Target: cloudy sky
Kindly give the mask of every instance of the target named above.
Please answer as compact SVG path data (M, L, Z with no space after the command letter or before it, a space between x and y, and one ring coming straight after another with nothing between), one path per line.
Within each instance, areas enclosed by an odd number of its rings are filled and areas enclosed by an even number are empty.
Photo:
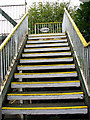
M24 4L25 0L0 0L0 5L4 5L17 4ZM63 1L71 1L71 4L76 6L80 4L80 1L78 0L59 0L58 1L62 2ZM47 0L26 0L26 1L29 7L33 2L44 2L49 1ZM48 2L57 1L57 0L49 0L50 1Z

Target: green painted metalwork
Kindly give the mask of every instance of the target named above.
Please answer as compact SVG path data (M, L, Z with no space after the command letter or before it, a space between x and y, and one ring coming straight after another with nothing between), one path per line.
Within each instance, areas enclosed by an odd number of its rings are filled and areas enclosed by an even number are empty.
M13 26L16 26L17 23L7 14L0 8L0 14L6 18Z

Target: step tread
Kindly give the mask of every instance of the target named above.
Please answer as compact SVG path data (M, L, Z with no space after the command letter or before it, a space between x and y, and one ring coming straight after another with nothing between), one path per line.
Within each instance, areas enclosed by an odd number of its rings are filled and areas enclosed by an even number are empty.
M74 71L70 72L55 72L41 73L14 73L14 77L17 78L46 78L59 77L77 77L77 71Z
M45 44L44 43L40 44L26 44L25 47L31 47L29 48L33 47L35 48L36 47L48 47L53 46L51 47L56 46L68 46L69 45L68 42L64 42L66 43L51 43L47 44L49 43Z
M34 41L28 40L27 39L27 43L38 43L36 44L41 43L56 43L63 42L67 42L67 39L57 39L59 40L55 39L57 40L53 39L55 40L37 40L39 41L34 40L36 41L32 40Z
M71 55L71 51L67 51L69 52L52 52L40 53L22 53L22 57L41 57L48 56L46 57L55 56L70 56Z
M61 36L65 35L65 32L61 33L50 33L38 34L29 34L28 37L31 37L42 36L40 37L45 36Z
M63 51L70 50L70 47L50 47L46 48L24 48L24 52L34 52L39 51L37 52L44 51L42 52L47 51Z
M36 58L32 59L34 58L30 59L29 58L27 59L20 59L20 63L36 63L49 62L69 62L73 61L73 57L64 57L60 58Z
M45 37L47 36L43 37L29 37L28 40L41 39L53 39L51 38L55 39L62 38L66 38L66 35L61 35L63 36L51 36Z
M46 84L59 83L71 83L75 82L73 83L80 82L79 80L74 80L66 81L68 80L64 81L51 81L45 82L47 81L40 82L42 81L38 82L11 82L11 84L41 84L45 83Z
M7 99L10 100L16 100L14 99L18 100L22 100L20 99L25 100L31 100L29 99L34 100L44 100L57 99L61 99L59 100L64 99L83 99L83 92L81 91L44 91L40 92L42 91L35 92L37 91L34 91L30 92L20 92L14 93L16 92L10 93L7 94Z
M75 69L75 64L50 64L46 65L18 65L17 68L19 70L40 70L43 69L41 70L48 69Z
M47 104L43 103L43 104L41 103L39 104L24 104L26 105L22 104L24 105L19 104L21 105L14 104L10 105L10 104L3 107L2 108L2 114L22 114L20 113L25 114L30 114L32 115L35 114L33 115L38 114L87 114L88 112L88 106L87 106L83 103L78 103L80 104L74 103L58 103L60 104L56 103L51 104L53 103L45 103ZM12 111L14 112L11 112Z
M37 88L50 87L80 87L80 81L78 80L72 80L66 81L68 80L64 81L44 81L36 82L38 81L34 82L11 82L11 87L14 88Z

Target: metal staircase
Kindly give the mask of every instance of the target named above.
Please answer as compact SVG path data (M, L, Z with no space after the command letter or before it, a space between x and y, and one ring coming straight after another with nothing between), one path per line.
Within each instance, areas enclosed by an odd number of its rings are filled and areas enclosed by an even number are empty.
M69 44L67 40L67 36L63 33L56 34L44 34L32 35L28 35L28 39L24 49L21 57L20 62L17 67L17 71L18 72L14 73L14 78L15 78L13 82L11 82L11 89L12 89L10 93L7 93L7 97L8 103L4 106L2 108L2 114L6 115L10 115L21 114L29 116L36 115L59 115L63 117L61 118L67 119L68 115L72 120L81 118L81 116L85 116L82 119L87 117L88 112L88 108L84 101L84 93L82 90L75 63L72 56L72 52L70 48ZM36 120L36 116L35 119Z

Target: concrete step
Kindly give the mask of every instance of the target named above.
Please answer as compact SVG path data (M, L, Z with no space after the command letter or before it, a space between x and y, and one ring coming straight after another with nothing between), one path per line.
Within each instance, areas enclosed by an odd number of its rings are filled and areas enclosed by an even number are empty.
M47 34L43 33L45 34L29 34L28 37L36 37L49 36L64 36L66 34L64 33L45 33Z
M66 51L70 50L70 47L50 47L46 48L24 48L24 52L43 52L48 51L46 52L50 51L52 52L53 51Z
M75 64L50 64L46 65L18 65L17 68L19 70L43 70L56 69L75 69Z
M63 62L67 63L65 62L72 62L73 61L73 57L64 57L58 58L60 57L56 58L52 58L54 59L50 58L36 58L32 59L34 58L30 59L20 59L20 63L52 63Z
M62 39L66 38L66 35L62 35L64 36L50 36L40 37L42 36L38 37L40 36L34 37L28 37L28 40L36 40L40 39L38 40L43 39L57 39L62 38Z
M83 99L83 92L79 91L65 91L67 92L63 91L44 91L40 92L42 91L35 92L31 91L33 92L24 92L10 93L7 94L7 99L10 100L56 100L61 99L59 100L64 99Z
M60 56L58 57L65 56L71 56L71 51L67 51L69 52L52 52L38 53L22 53L22 57L50 57L53 56L51 57Z
M67 80L63 81L63 80L58 81L54 80L56 81L42 81L36 82L38 81L34 82L11 82L11 88L48 88L53 87L51 88L58 87L80 87L80 81L78 80Z
M32 40L27 40L27 43L30 44L34 44L47 43L58 43L67 42L67 39L57 39L59 40L55 39L57 40L53 39L55 40L36 40L30 41Z
M48 103L44 104L46 103L40 104L42 103L38 104L32 104L20 105L22 104L18 105L18 104L7 105L3 107L2 108L2 114L10 114L8 115L13 114L13 115L16 114L22 114L37 115L53 115L68 114L72 114L70 115L75 114L87 114L88 112L88 108L84 103L80 103L80 101L78 105L78 103L54 103L52 104Z
M44 47L59 47L68 46L69 45L68 42L64 42L66 43L51 43L43 44L45 43L39 44L26 44L25 47L28 48L37 48L41 47L39 48Z
M73 61L73 57L66 57L58 58L60 57L56 58L52 58L54 59L50 58L41 58L27 59L20 59L20 63L52 63L63 62L67 63L65 62L72 62Z
M74 71L70 72L55 72L41 73L15 73L14 76L16 78L52 78L61 77L59 78L64 77L77 77L77 71Z

